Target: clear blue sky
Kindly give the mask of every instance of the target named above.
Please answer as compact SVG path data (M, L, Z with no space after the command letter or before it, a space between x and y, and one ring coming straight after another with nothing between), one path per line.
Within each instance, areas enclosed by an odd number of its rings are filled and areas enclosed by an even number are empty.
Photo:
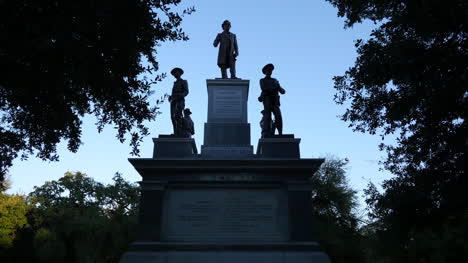
M251 80L248 108L253 144L255 148L260 134L259 124L262 105L257 100L259 93L258 80L262 77L261 68L269 62L275 65L274 75L286 90L286 94L282 97L282 109L284 121L284 133L293 133L301 140L301 154L303 158L315 158L330 154L350 159L348 175L352 187L361 192L369 181L379 183L390 176L387 172L381 172L377 163L385 155L378 151L379 137L354 132L337 116L346 110L333 102L333 76L343 74L353 63L356 56L353 40L367 38L374 25L367 23L343 30L343 19L337 17L337 10L323 0L300 0L290 1L268 0L207 0L203 1L185 0L181 7L195 6L198 11L185 18L182 27L191 39L186 42L164 43L158 49L157 59L160 63L160 72L168 72L175 66L185 69L183 77L188 80L190 93L186 99L186 105L191 109L196 131L195 139L198 147L203 143L203 126L207 116L207 94L205 80L221 75L216 64L217 50L211 45L217 33L221 32L221 22L228 18L232 23L231 31L237 35L240 55L237 64L239 78ZM114 128L109 127L99 134L94 124L95 120L91 115L84 119L82 139L84 143L76 154L67 152L65 142L59 145L60 162L44 162L35 158L24 161L16 160L10 174L13 184L9 192L27 193L45 181L59 179L66 171L81 171L101 182L109 182L116 171L120 172L129 180L134 182L142 179L128 161L130 149L127 143L121 144L116 140ZM172 130L169 114L169 106L167 102L161 106L162 113L155 122L149 123L151 136L147 137L141 147L141 157L151 157L153 144L151 138L161 134L170 134ZM154 86L155 94L154 101L172 88L173 78L169 73L165 80Z

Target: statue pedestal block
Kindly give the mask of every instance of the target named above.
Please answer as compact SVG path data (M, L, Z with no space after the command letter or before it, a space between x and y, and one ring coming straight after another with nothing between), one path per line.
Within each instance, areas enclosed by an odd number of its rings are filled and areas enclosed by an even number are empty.
M233 79L213 79L207 80L208 102L208 111L207 122L204 127L204 142L201 148L201 157L206 158L233 159L238 158L242 159L249 158L253 158L253 146L251 145L250 126L247 119L247 107L249 87L249 80Z
M294 138L294 135L276 135L270 137L264 138L260 138L258 143L257 150L257 156L264 158L287 158L285 159L294 158L300 158L300 150L299 146L300 140L299 138Z
M159 138L153 138L154 146L153 154L153 158L189 158L197 155L197 150L196 145L194 139L190 138L181 138L169 135L160 135Z

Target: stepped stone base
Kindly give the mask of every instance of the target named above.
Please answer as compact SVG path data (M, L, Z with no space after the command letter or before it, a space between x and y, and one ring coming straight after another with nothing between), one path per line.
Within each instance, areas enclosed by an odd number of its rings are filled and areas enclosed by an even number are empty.
M271 251L267 252L261 251L183 251L157 252L148 252L142 251L140 252L127 252L122 258L120 263L193 263L197 262L210 263L329 263L330 261L327 255L322 252L302 252L280 251Z

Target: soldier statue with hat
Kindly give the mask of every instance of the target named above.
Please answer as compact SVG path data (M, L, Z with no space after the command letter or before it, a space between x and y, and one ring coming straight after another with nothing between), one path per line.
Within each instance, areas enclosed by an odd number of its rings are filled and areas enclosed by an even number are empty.
M184 112L184 116L182 120L182 125L181 129L182 131L181 136L185 138L191 138L195 133L194 128L194 124L190 116L192 113L189 108L185 108L183 112Z
M267 135L274 135L275 127L278 131L279 135L282 135L282 130L283 126L282 117L280 109L280 98L279 94L285 94L285 90L281 87L277 79L271 77L274 68L274 64L268 64L263 67L262 71L266 76L260 80L260 85L262 92L258 99L261 102L263 102L264 109L262 112L263 116L262 123L262 137L265 137ZM275 119L274 126L271 115L274 115Z
M177 80L174 82L171 94L168 99L170 103L170 108L171 120L173 125L174 135L177 136L182 136L182 113L185 107L185 98L189 93L187 81L181 78L181 77L184 72L181 68L175 68L171 70L171 73Z
M236 69L235 67L236 63L236 59L239 54L237 40L236 35L230 32L231 25L230 21L226 20L222 23L223 32L218 34L215 39L213 44L215 48L220 44L217 63L221 70L222 77L223 79L227 78L227 68L230 68L231 79L236 79Z

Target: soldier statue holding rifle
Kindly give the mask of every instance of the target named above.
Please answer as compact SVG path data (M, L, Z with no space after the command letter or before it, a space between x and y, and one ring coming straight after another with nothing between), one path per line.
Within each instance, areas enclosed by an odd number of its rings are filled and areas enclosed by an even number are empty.
M258 99L261 102L263 102L264 110L262 111L263 115L262 124L262 137L270 136L274 135L275 129L278 130L278 134L282 135L283 122L280 107L280 98L279 94L285 94L285 90L281 87L277 79L271 77L274 68L274 64L268 64L263 67L262 71L266 76L260 80L261 94ZM275 117L275 121L273 124L272 117L272 113Z
M189 93L187 81L181 78L181 77L184 72L181 68L175 68L171 70L171 73L176 79L173 86L171 94L169 97L171 119L175 136L182 136L183 130L182 132L182 127L183 117L182 113L185 107L185 98Z

